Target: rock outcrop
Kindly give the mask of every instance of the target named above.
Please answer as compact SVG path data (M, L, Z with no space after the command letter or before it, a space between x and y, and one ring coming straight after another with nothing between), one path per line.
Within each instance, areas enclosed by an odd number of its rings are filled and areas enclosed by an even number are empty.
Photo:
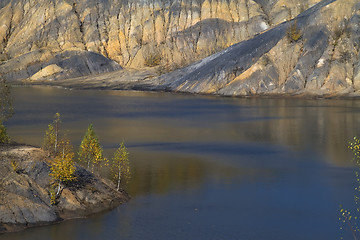
M47 224L69 218L80 217L84 217L89 214L110 209L128 200L128 196L124 193L116 191L111 182L95 176L78 165L76 172L77 180L74 182L65 186L61 193L56 205L51 205L49 193L50 184L48 160L44 152L40 149L27 146L0 146L0 232L16 231L28 227Z
M10 81L31 81L37 84L47 82L54 85L69 85L69 81L61 81L66 79L118 71L119 77L114 76L110 82L99 84L104 87L113 88L140 88L201 93L208 93L234 96L272 94L292 94L331 95L355 94L359 89L360 5L357 0L306 0L302 1L284 0L150 0L119 1L115 0L50 0L6 0L0 4L0 62L0 74ZM141 72L147 72L149 68L155 70L155 75L149 74L149 78L129 82L122 77L135 69ZM77 79L72 79L74 85L78 86ZM160 78L156 76L166 73Z
M0 66L1 75L10 82L22 80L26 79L32 81L44 80L45 79L49 81L60 79L72 78L76 77L92 75L104 73L121 69L121 66L115 62L99 54L91 52L81 51L68 51L60 52L55 55L48 51L39 49L41 50L32 51L4 62Z

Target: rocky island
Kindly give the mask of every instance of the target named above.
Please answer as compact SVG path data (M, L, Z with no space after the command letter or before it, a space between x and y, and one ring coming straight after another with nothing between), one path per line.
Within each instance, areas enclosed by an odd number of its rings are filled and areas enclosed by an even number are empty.
M57 222L66 219L84 217L90 214L111 209L129 200L128 194L120 191L117 191L113 183L109 180L104 179L95 175L78 165L76 165L76 181L70 183L63 188L60 196L57 200L57 204L51 205L49 192L50 186L50 168L48 163L49 159L43 150L38 148L24 145L12 144L7 145L0 145L0 189L1 193L0 198L0 233L16 231L29 227L42 225Z

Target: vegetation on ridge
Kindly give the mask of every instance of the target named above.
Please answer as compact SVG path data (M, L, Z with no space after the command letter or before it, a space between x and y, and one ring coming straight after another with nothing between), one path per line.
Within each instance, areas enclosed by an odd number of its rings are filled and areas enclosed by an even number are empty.
M42 149L47 152L50 159L50 168L51 186L49 190L51 204L56 204L56 200L58 199L65 184L77 180L76 173L76 168L74 160L76 157L69 139L61 133L61 123L60 114L56 112L53 122L49 124L45 134ZM88 170L92 171L93 173L95 169L99 174L100 168L108 165L108 161L103 154L103 149L100 144L99 140L94 130L93 124L90 124L79 147L78 156L78 160L86 165ZM118 192L122 183L121 179L125 180L126 183L130 177L130 166L128 157L129 155L125 146L124 142L121 142L119 149L114 153L113 162L111 168L114 179L117 185Z
M86 163L88 171L89 170L94 171L94 166L99 170L100 165L104 163L105 164L107 163L107 159L103 156L103 149L100 144L97 136L94 130L93 125L94 124L90 124L80 145L78 154L79 158L80 161Z
M4 126L4 122L10 118L11 118L14 112L13 106L12 105L13 101L11 96L10 87L3 78L0 77L0 143L7 143L11 140L10 139L6 131L6 127Z
M114 154L112 168L111 168L114 180L117 184L117 190L119 190L120 189L121 179L125 180L126 182L129 180L130 176L130 170L129 157L128 159L129 153L124 145L124 141L122 141L119 147Z
M51 184L50 195L51 204L56 204L56 198L59 197L60 193L62 189L62 184L76 180L75 172L76 168L75 168L73 147L72 146L69 139L65 136L61 134L60 129L61 121L59 113L56 113L52 124L49 124L44 137L43 148L48 154L49 157L51 157L50 164L50 176L52 180Z
M354 198L355 208L356 206L355 214L351 213L351 211L346 209L341 206L340 207L340 215L339 220L341 224L340 229L341 230L343 230L343 228L348 227L351 232L354 239L354 240L358 240L358 235L360 231L359 225L360 209L359 205L360 201L360 177L359 173L360 165L360 138L358 137L354 137L352 141L349 142L348 148L351 149L354 155L353 161L358 169L355 172L356 180L356 184ZM342 235L339 239L344 239Z
M300 40L302 36L301 33L300 29L299 29L297 24L297 20L294 20L294 21L290 23L289 28L288 26L287 35L290 43L295 42L296 42Z

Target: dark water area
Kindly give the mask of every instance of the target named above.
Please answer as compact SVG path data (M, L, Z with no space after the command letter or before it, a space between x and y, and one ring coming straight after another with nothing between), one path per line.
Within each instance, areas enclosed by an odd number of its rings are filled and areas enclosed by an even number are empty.
M16 113L7 123L8 131L13 140L40 146L45 130L56 112L61 112L64 129L75 146L79 145L88 125L92 122L109 159L122 140L126 141L132 165L132 177L128 186L128 191L132 197L131 201L111 211L94 215L86 219L76 219L53 225L29 229L22 232L0 235L0 239L177 239L339 239L341 234L352 239L347 229L341 232L338 211L340 204L351 210L354 206L355 177L351 151L347 149L347 142L360 133L360 100L261 99L257 98L227 98L160 93L84 90L80 91L45 87L13 87Z

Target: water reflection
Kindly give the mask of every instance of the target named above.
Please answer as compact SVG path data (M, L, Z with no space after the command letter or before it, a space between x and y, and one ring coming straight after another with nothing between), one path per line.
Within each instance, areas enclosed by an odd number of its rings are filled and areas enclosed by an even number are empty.
M336 149L343 149L349 139L359 133L360 100L312 100L290 99L258 99L254 98L238 99L220 99L213 97L197 97L186 95L178 95L136 92L102 91L72 91L43 87L35 87L30 91L26 88L15 88L16 102L15 101L16 114L9 124L9 129L15 138L37 145L40 144L43 131L55 112L61 112L64 119L64 128L70 129L75 143L79 141L89 122L93 122L105 145L113 145L122 139L133 143L140 142L195 141L242 141L269 142L275 144L292 146L298 149L311 148L315 147L331 156L336 156L332 161L342 163L341 154Z
M157 93L106 91L79 91L40 87L14 88L16 113L8 124L8 131L14 140L40 146L47 125L56 111L62 114L64 128L69 130L69 136L75 145L79 145L89 123L93 124L109 158L121 141L126 140L134 173L127 189L134 198L131 202L113 211L86 219L10 235L4 239L21 239L25 236L29 239L54 239L60 231L71 239L191 239L237 239L241 236L245 239L330 239L336 235L338 223L336 217L338 204L352 201L352 169L343 167L350 166L351 152L347 150L347 142L360 132L360 100L312 100L290 99L225 98Z
M248 146L242 147L235 143L253 142L258 143L271 143L269 149L276 151L275 146L289 146L296 150L304 150L320 152L327 155L326 159L331 164L340 165L348 165L352 154L347 150L347 142L360 132L360 101L354 100L318 100L284 99L234 98L199 97L187 95L175 95L164 93L106 91L84 91L68 90L46 87L35 87L25 88L19 87L14 89L16 114L8 124L9 132L14 140L35 145L41 145L43 134L54 113L61 112L64 124L64 129L69 129L69 136L74 144L78 145L89 123L93 123L102 143L109 155L123 139L136 155L133 164L143 164L141 159L145 158L150 159L151 152L157 150L164 152L190 153L195 155L199 158L208 152L207 157L216 154L216 149L221 150L222 156L243 154L247 151L253 151L257 154L262 154L256 147L252 150ZM170 168L172 163L167 165L168 161L164 160L156 163ZM202 178L203 166L198 168L198 180ZM171 159L175 156L164 155L155 159ZM181 166L193 162L184 160ZM136 151L142 147L141 155Z
M132 164L132 170L133 174L128 187L128 192L133 196L149 194L165 194L174 191L180 191L185 192L200 189L210 181L214 183L221 183L225 184L230 183L236 178L238 183L243 178L250 178L258 176L263 176L270 175L272 172L265 169L255 169L254 166L247 166L243 165L237 168L230 164L229 159L223 159L222 163L218 163L215 158L213 161L209 160L205 161L203 157L190 154L182 154L179 152L175 154L171 152L144 152L134 150L133 157L138 160Z

